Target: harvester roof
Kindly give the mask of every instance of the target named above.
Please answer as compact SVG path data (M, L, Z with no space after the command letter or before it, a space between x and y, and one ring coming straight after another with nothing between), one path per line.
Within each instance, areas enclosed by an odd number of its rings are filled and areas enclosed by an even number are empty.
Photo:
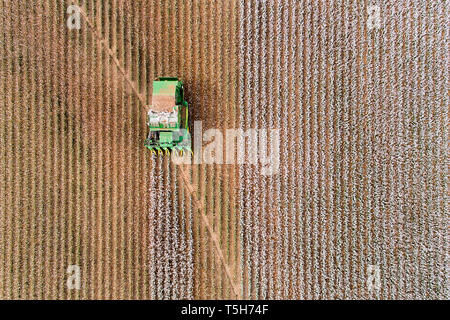
M172 80L168 81L166 80L162 81L155 80L153 83L153 89L152 104L150 109L157 112L171 112L176 104L176 89L178 84L178 80Z

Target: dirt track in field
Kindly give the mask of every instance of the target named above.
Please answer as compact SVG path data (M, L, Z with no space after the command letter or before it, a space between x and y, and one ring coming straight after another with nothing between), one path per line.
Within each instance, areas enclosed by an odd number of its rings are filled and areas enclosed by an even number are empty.
M154 299L289 298L293 299L412 298L448 298L447 268L447 173L446 168L448 88L447 5L443 2L415 1L390 1L381 3L382 29L369 31L366 22L368 1L322 2L237 0L227 1L190 0L182 1L4 1L0 1L0 99L1 103L0 299ZM142 146L147 132L143 107L151 101L151 81L159 75L174 75L183 79L193 121L202 120L203 131L213 128L264 128L281 130L280 173L264 177L260 165L175 165L167 158L155 158ZM82 6L82 30L67 30L67 6L73 2ZM82 290L67 290L67 266L80 265ZM371 267L380 269L380 288L368 291L367 280Z

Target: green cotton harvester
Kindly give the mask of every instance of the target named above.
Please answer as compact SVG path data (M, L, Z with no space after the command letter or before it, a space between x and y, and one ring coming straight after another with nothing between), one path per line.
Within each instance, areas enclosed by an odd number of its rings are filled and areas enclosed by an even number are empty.
M184 99L184 90L182 81L177 78L167 77L160 77L153 81L153 88L152 103L149 107L147 123L149 127L149 132L148 137L145 142L145 146L155 154L161 155L168 154L172 151L178 152L181 156L184 152L192 152L188 121L188 104Z

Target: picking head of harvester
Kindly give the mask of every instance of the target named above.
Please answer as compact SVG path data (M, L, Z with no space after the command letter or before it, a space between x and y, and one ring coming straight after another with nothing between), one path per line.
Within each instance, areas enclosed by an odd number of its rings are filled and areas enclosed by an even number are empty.
M192 153L188 122L188 104L184 99L184 90L182 81L177 78L160 77L153 81L153 88L152 103L149 107L147 121L149 128L149 132L148 137L145 142L145 146L155 154L160 155L169 154L173 151L182 154L187 151Z

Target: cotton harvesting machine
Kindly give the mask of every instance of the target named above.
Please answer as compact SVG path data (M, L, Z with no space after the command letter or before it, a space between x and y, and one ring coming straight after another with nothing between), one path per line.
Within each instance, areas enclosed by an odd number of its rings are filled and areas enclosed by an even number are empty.
M192 152L188 121L188 117L189 111L188 104L184 99L184 91L183 82L177 78L171 77L160 77L153 81L153 88L152 103L149 107L147 121L149 128L149 133L144 145L155 154L159 155L170 154L170 152L176 152L181 155L185 152Z

